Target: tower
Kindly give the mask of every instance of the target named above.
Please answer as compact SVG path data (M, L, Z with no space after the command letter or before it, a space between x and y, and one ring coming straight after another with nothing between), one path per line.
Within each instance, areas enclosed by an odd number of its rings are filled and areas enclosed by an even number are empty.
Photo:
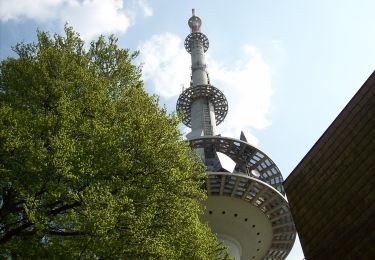
M248 143L242 132L239 140L218 135L217 127L226 117L228 110L228 104L226 98L222 92L211 84L205 61L205 53L209 47L208 38L201 31L201 19L196 15L193 8L192 16L188 21L191 32L185 39L185 48L191 55L191 85L181 93L178 99L176 109L185 125L191 128L191 132L187 136L191 146L197 153L207 168L208 178L205 183L208 195L206 210L203 217L203 221L207 221L212 230L223 243L228 246L230 255L236 259L283 259L287 256L293 245L296 233L294 225L282 184L283 178L277 166L265 153ZM234 169L229 169L219 157L218 152L228 156L235 164Z

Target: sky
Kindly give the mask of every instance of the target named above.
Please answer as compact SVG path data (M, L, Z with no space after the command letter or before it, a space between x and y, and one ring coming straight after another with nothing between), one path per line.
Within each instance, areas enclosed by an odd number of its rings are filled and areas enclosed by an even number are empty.
M190 68L190 57L184 48L183 41L190 31L186 21L190 18L192 8L196 8L196 13L202 20L202 32L208 37L210 44L206 57L211 83L226 95L229 105L227 118L219 127L219 132L225 136L239 138L242 129L249 142L262 150L278 165L285 179L292 171L375 69L375 65L375 1L371 0L278 0L197 1L135 0L0 0L0 60L13 55L11 48L18 42L34 42L37 29L54 33L62 33L64 24L69 23L87 43L101 35L115 34L119 39L119 45L132 51L141 50L137 62L143 66L143 77L146 90L151 94L159 94L161 105L165 105L170 112L174 112L177 99L183 87L189 86ZM304 259L298 239L287 260ZM181 131L188 132L187 128L181 125Z

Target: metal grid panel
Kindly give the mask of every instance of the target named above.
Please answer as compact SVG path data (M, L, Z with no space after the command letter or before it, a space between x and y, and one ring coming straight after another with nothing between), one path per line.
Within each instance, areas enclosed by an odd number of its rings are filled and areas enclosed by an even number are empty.
M198 99L204 98L209 100L213 104L215 113L216 125L219 125L225 118L227 114L228 110L228 104L226 99L223 93L218 89L211 85L199 85L192 87L190 87L183 91L180 95L177 102L176 109L182 121L186 126L191 127L191 106L194 101Z
M200 32L192 32L194 33L190 33L186 38L184 44L186 51L191 54L192 44L194 40L200 40L202 43L204 51L205 53L208 49L209 47L209 41L207 37L207 36Z
M216 152L220 152L228 156L236 163L235 172L245 173L251 175L251 170L257 170L259 173L259 177L253 176L271 185L283 194L285 193L282 185L283 181L283 178L277 166L268 156L258 149L243 141L231 138L216 136L208 136L190 140L190 145L194 148L203 148L212 145Z

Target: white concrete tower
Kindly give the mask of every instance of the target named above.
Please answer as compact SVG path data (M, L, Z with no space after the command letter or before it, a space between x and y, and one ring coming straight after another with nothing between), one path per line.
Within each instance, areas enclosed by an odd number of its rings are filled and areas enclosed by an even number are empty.
M265 153L248 143L242 132L239 140L218 135L216 128L224 119L228 110L228 104L224 95L221 91L210 84L205 61L205 53L209 46L208 38L201 31L201 19L196 15L193 8L192 16L187 22L192 31L185 39L185 48L191 55L191 85L181 93L177 102L177 110L184 124L193 130L187 135L191 146L200 156L207 168L208 178L205 183L208 195L206 210L202 220L208 222L211 228L221 241L228 246L230 254L236 259L284 259L292 248L296 234L294 225L282 184L283 178L277 166ZM220 161L218 153L224 154L234 162L235 167L230 168Z

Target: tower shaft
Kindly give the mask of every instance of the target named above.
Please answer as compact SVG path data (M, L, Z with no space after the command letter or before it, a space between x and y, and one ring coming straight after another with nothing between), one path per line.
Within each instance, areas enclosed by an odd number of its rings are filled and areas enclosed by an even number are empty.
M192 82L193 86L209 84L208 77L206 70L205 56L203 44L200 39L196 38L193 38L191 42L191 64L192 64L191 68L192 72Z
M214 107L211 101L207 98L196 99L192 104L191 112L192 116L192 132L199 132L201 136L212 135L216 135L216 123L214 111ZM202 41L197 38L193 38L191 44L191 54L192 86L206 85L209 84L208 75L206 71L206 67L204 49Z
M208 74L206 70L205 53L208 48L208 39L204 34L200 32L201 21L199 17L195 16L195 11L193 8L192 13L192 17L190 18L188 23L191 28L191 34L186 37L185 44L186 49L191 55L191 87L197 87L210 84ZM193 101L191 105L191 127L192 131L188 138L191 139L200 136L209 136L216 135L216 123L214 107L210 99L206 95Z

